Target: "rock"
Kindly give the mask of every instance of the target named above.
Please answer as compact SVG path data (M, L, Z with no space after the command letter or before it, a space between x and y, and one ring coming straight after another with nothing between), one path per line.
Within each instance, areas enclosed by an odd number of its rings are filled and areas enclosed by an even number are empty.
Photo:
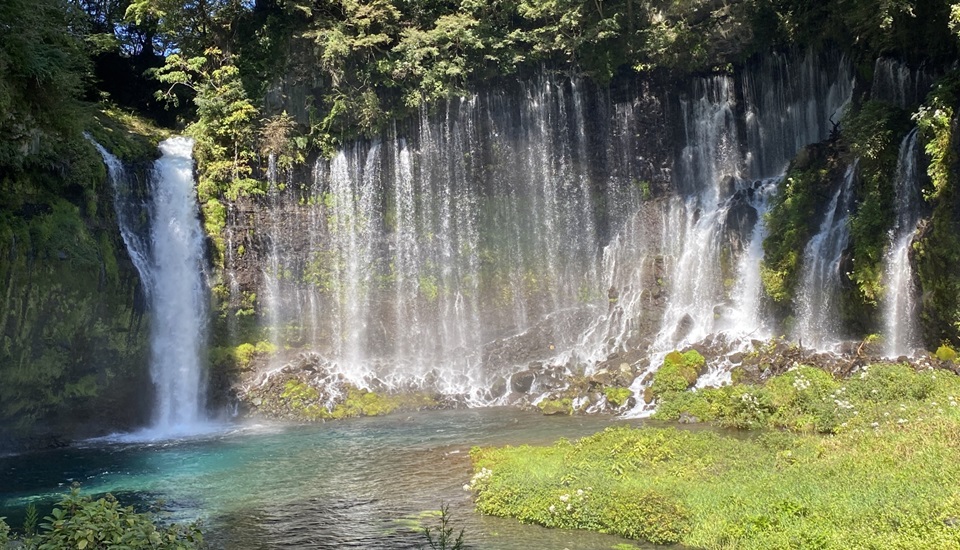
M516 393L524 394L529 392L536 377L534 373L528 370L516 373L511 376L510 383L511 390Z
M569 415L573 413L571 402L569 399L548 399L543 401L538 405L543 415Z
M591 381L597 385L604 386L608 386L612 384L616 376L608 370L604 368L597 371L591 377Z
M681 412L678 419L678 422L684 424L690 424L701 423L700 419L686 412Z
M260 397L256 397L252 400L252 404L257 407L261 406L264 400Z
M738 364L742 363L744 358L744 354L740 352L736 352L736 353L731 354L728 358L729 361L734 364Z
M656 399L653 393L652 388L648 387L644 389L643 396L644 403L649 405Z
M680 341L686 338L687 336L695 326L695 321L689 314L685 314L678 323L673 336L673 341Z
M506 395L508 389L507 386L507 381L502 377L498 377L492 385L490 389L490 394L493 399L496 399Z

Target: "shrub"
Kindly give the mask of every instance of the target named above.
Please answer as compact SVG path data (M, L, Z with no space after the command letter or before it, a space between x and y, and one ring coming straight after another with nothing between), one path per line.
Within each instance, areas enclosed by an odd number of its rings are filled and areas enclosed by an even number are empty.
M957 357L957 353L951 346L944 344L939 347L936 352L936 357L942 361L946 361L955 362Z
M30 541L40 550L56 550L73 547L79 550L114 548L176 550L185 550L203 547L202 534L196 524L182 526L175 524L165 527L159 527L146 515L136 513L132 507L121 507L112 494L96 500L79 494L79 487L75 485L52 511L51 515L43 518L38 536Z

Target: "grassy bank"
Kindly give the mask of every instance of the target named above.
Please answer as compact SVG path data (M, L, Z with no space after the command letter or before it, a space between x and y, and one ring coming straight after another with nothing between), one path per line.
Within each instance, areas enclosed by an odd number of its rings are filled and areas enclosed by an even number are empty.
M718 390L679 392L661 397L664 409L699 414L720 424L750 426L755 430L610 429L575 442L562 440L550 447L512 447L472 450L475 472L471 485L479 512L553 527L591 529L658 543L677 543L698 548L960 548L960 378L946 371L917 371L902 365L878 365L863 370L841 382L816 369L800 368L774 378L762 386L738 386Z

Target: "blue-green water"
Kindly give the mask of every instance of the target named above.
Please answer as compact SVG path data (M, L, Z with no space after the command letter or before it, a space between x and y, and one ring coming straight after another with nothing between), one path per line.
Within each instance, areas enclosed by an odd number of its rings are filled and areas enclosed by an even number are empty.
M332 549L347 548L421 548L426 542L410 520L448 503L454 527L463 529L470 549L608 549L625 540L616 537L522 525L512 520L480 516L474 512L470 494L462 489L472 475L468 453L471 446L549 443L560 437L576 438L593 433L617 422L607 417L551 417L510 409L496 408L430 412L302 426L277 425L233 426L215 435L196 439L148 443L93 442L68 449L0 458L0 514L16 527L22 520L23 509L31 500L43 514L76 480L88 494L110 493L142 510L160 503L161 516L176 521L203 519L206 536L214 547L231 549L302 548ZM435 518L421 520L428 525L435 524Z

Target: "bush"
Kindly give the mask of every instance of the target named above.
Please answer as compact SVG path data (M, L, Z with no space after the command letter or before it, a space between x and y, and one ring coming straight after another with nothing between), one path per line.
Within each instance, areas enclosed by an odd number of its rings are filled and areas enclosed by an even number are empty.
M96 500L79 494L79 487L75 485L52 511L51 515L43 518L38 536L29 540L29 546L42 550L57 550L74 547L78 550L116 548L174 550L186 550L203 547L202 534L196 524L182 526L175 524L165 527L157 526L149 516L136 513L132 507L121 507L112 494Z
M942 361L946 361L955 362L957 357L957 353L951 346L944 344L939 347L936 352L936 357Z

